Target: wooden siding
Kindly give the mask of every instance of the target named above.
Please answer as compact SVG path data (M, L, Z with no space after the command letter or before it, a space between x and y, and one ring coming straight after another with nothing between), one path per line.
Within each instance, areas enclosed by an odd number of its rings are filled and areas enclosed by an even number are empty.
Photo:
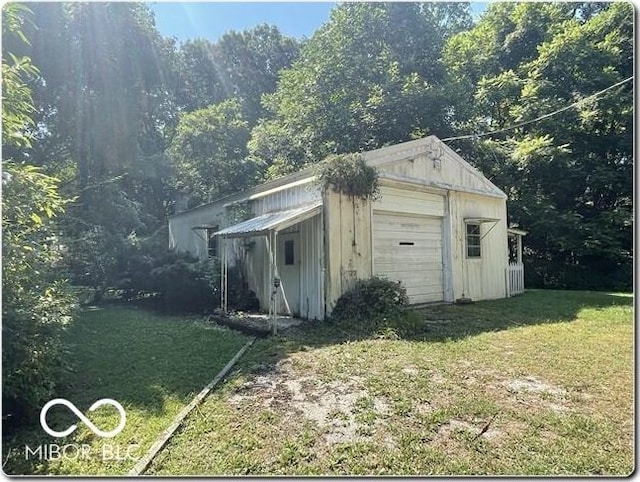
M371 202L356 199L328 190L323 196L324 218L324 253L326 261L325 282L326 304L326 314L330 314L339 297L353 285L357 279L365 279L371 276Z

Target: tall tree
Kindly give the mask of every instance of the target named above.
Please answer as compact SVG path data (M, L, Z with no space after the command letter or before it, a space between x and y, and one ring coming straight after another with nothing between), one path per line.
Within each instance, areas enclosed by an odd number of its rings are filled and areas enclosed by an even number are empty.
M299 54L299 44L295 39L283 36L275 26L264 24L242 32L229 31L214 43L201 39L186 42L181 48L180 52L183 65L181 99L186 110L190 111L206 107L233 97L239 100L242 106L244 116L252 127L264 114L260 101L263 94L275 91L279 71L290 66Z
M264 102L273 118L262 122L254 131L251 146L252 159L259 165L269 168L268 176L273 176L296 169L302 164L320 159L331 153L369 149L431 133L442 135L449 133L447 117L449 105L444 87L446 78L440 59L441 48L448 37L469 25L468 5L447 3L346 3L334 8L328 23L319 29L303 48L300 57L291 68L282 72L276 93L264 97Z
M195 204L210 201L223 195L232 193L245 187L252 178L251 165L245 161L247 141L250 133L247 121L243 119L240 101L233 99L229 99L224 102L191 112L182 114L172 145L169 150L169 155L175 167L175 181L177 189L191 196L191 203Z
M170 203L167 198L171 188L167 182L169 165L164 153L177 122L176 93L179 69L175 43L161 37L156 30L152 14L144 4L126 3L39 3L33 5L38 28L31 31L32 45L29 51L40 69L41 80L33 85L37 109L34 147L28 153L30 160L61 177L65 192L78 198L63 219L71 271L75 282L92 284L97 288L112 284L120 269L122 254L132 235L149 235L163 225Z
M631 283L632 253L632 143L633 99L631 81L600 96L546 119L459 146L510 195L511 220L531 231L527 239L528 282L533 286L589 288L629 288ZM625 3L601 4L598 9L555 3L551 4L496 4L491 6L475 28L452 39L445 50L445 59L453 76L470 94L461 98L456 110L457 123L462 133L499 130L560 109L628 78L633 74L633 9Z

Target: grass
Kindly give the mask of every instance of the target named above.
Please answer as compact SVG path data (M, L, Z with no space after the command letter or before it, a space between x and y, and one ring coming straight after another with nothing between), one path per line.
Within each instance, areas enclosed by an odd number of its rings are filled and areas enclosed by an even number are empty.
M353 329L341 332L325 324L310 325L284 336L260 340L242 359L228 382L205 401L153 462L147 473L157 475L227 475L414 474L587 475L595 474L628 475L634 470L633 437L634 429L633 406L634 363L632 295L589 292L529 291L524 296L464 306L443 306L420 310L408 326L389 327L381 332Z
M68 399L84 413L97 399L112 398L123 405L127 418L125 429L113 439L100 439L64 407L50 409L47 419L52 428L62 430L77 422L79 429L64 439L55 439L46 435L36 420L34 426L17 434L10 440L3 441L4 470L6 474L44 474L111 475L126 474L183 407L209 382L247 341L245 337L229 330L217 328L194 319L172 316L161 316L135 308L111 306L82 312L65 336L72 372L56 396ZM25 460L25 444L33 449L42 444L75 444L88 446L88 457L78 457L76 451L70 449L66 457L48 461ZM89 415L90 420L102 430L112 430L120 420L112 408L104 407Z

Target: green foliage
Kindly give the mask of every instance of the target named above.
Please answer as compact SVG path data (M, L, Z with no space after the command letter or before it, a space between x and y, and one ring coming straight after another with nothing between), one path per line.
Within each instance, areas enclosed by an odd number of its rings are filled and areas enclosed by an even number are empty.
M243 114L251 127L265 114L260 102L262 94L275 91L279 70L290 66L299 53L299 46L295 39L283 36L275 26L264 24L242 32L228 31L215 44L203 39L184 42L179 51L182 68L178 93L179 100L187 111L199 110L213 104L217 104L233 97L237 98L241 103Z
M406 290L400 283L377 277L364 280L358 280L353 288L344 293L337 301L331 315L332 322L342 325L377 325L386 317L394 316L408 304Z
M159 307L168 312L199 313L207 313L219 308L221 304L221 275L220 260L216 258L200 260L188 255L165 250L159 246L155 247L143 245L127 256L129 263L122 277L116 285L125 300L139 300L151 298L154 307ZM248 283L239 263L227 270L227 300L230 308L245 311L259 309L259 303L254 293L249 290Z
M468 5L448 3L423 4L406 2L372 3L345 3L333 8L329 22L322 26L303 47L299 58L291 67L281 72L276 92L262 96L271 118L255 127L249 151L254 162L265 165L266 174L271 177L292 171L337 152L357 152L434 133L443 136L450 132L447 120L449 104L444 67L439 61L442 45L449 36L469 24Z
M474 160L479 168L508 194L511 223L527 229L525 256L527 283L530 287L605 289L630 288L632 267L633 89L630 82L595 99L547 119L474 142L458 143L464 157ZM573 103L633 75L633 8L627 3L600 4L593 8L580 4L547 3L538 5L523 3L498 3L491 5L474 28L451 39L445 50L444 59L460 93L456 107L456 120L461 134L501 129L545 114Z
M27 129L34 124L31 116L35 109L27 83L37 72L27 56L19 57L3 51L2 69L3 77L2 117L3 152L2 195L2 388L3 422L11 426L30 420L53 393L63 368L61 335L64 328L71 320L74 301L66 284L55 271L61 256L58 230L54 218L62 213L68 201L59 194L59 180L44 173L38 167L14 162L10 158L9 149L19 150L31 146L32 135ZM22 30L30 10L17 4L3 5L3 39L8 40L14 35L23 43L27 42Z
M235 99L230 99L221 103L181 115L176 132L168 152L175 169L175 185L178 190L191 194L194 202L207 202L223 195L239 190L245 186L252 166L244 161L249 134L248 123L243 119L240 102Z
M3 348L2 353L3 375L3 419L11 425L22 422L27 418L33 416L52 394L61 374L63 347L61 343L61 335L65 325L70 322L73 311L74 301L65 282L59 279L56 269L61 257L54 218L63 212L66 201L59 196L57 180L42 173L38 168L5 161L3 167L2 223L2 252L3 256L2 283L3 290L2 317Z
M38 71L28 56L17 56L3 49L2 64L2 138L3 148L13 147L22 148L31 146L31 135L29 131L34 125L32 115L35 111L31 90L28 85L29 81L37 76ZM8 3L2 7L3 43L9 42L13 38L28 43L22 31L22 26L30 12L25 6L17 3Z
M233 310L246 311L258 311L260 307L256 293L249 289L248 282L244 274L244 268L241 263L237 262L234 266L228 268L227 277L227 289L228 291L227 300L229 308Z
M160 295L165 310L171 312L204 312L211 311L220 305L220 268L217 260L211 260L199 261L191 257L180 255L173 255L168 262L152 269L150 273L151 288Z
M332 189L336 192L344 194L352 198L371 199L375 199L379 194L379 183L377 170L373 167L367 165L361 154L345 154L341 155L332 155L328 157L321 163L317 167L317 177L318 181L324 190Z

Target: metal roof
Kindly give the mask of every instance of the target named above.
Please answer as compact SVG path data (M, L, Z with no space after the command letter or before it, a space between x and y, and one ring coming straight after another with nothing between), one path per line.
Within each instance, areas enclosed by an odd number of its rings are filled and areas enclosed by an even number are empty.
M271 231L278 231L305 220L319 213L323 202L319 201L292 209L284 211L279 211L267 213L225 228L215 233L216 236L229 237L256 236L265 234Z
M462 220L466 223L470 223L471 224L475 223L479 224L486 223L490 223L488 222L495 223L497 222L501 219L496 218L476 217L466 217Z

